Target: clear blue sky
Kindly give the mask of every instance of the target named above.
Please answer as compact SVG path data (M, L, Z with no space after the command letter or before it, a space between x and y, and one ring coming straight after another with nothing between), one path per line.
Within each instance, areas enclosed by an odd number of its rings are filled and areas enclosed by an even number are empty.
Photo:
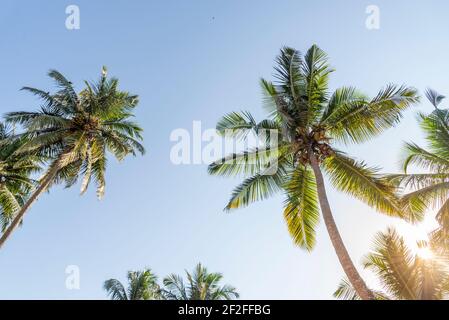
M310 255L293 246L283 221L281 196L229 214L222 211L237 181L208 176L206 165L174 166L170 161L170 132L177 128L191 129L193 120L201 120L204 128L212 128L223 114L235 110L249 110L259 117L263 116L258 79L262 76L270 78L274 59L281 46L288 45L304 51L314 42L327 51L336 70L330 86L353 85L371 95L387 83L406 83L423 91L428 85L449 95L448 37L449 26L447 1L236 1L199 0L195 1L22 1L3 0L0 5L0 111L32 110L38 107L36 99L18 89L25 85L51 89L51 84L46 76L48 69L57 68L81 88L83 80L97 79L102 65L107 65L111 74L120 78L122 88L141 95L137 116L145 131L146 156L128 160L122 164L110 161L106 198L98 202L93 191L80 198L78 188L67 190L55 188L41 198L29 213L23 226L0 252L0 298L65 299L103 299L102 282L111 277L124 279L127 270L151 267L159 276L192 268L199 260L212 270L224 273L226 282L237 287L243 298L289 299L330 298L342 274L322 223L318 231L318 245ZM377 214L359 202L329 190L330 200L341 232L356 263L368 251L373 234L396 221ZM391 172L398 170L399 148L403 140L423 141L415 120L416 110L432 110L424 99L422 104L408 113L401 125L364 146L349 146L347 152ZM81 30L68 31L65 27L65 7L76 3L81 11ZM370 31L365 27L366 7L371 4L378 5L381 13L380 30ZM66 290L66 265L79 265L81 273L81 290Z

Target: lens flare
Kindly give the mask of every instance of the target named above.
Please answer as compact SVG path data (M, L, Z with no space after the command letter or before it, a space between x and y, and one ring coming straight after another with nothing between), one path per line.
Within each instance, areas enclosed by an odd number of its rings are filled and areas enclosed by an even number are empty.
M423 247L421 248L417 248L416 251L417 256L418 256L422 259L429 260L433 258L434 257L433 253L431 249L427 247Z

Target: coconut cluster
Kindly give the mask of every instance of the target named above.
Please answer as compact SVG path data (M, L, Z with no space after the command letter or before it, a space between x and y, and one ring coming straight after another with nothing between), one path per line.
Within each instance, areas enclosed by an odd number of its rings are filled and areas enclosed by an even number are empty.
M300 163L304 165L310 163L309 152L313 152L319 163L320 162L331 156L335 153L332 149L329 144L330 138L326 136L326 132L325 128L321 127L314 127L311 131L307 132L301 129L297 130L297 134L295 140L295 162Z

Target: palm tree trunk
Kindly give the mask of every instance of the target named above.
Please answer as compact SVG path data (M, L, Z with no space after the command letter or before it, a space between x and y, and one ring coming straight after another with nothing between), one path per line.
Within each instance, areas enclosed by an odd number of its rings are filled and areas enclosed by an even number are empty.
M40 195L46 191L51 183L54 179L60 169L59 162L58 160L54 166L50 168L50 169L43 178L38 186L27 201L21 208L17 213L13 220L2 235L0 239L0 250L5 243L11 235L20 224L24 216L32 205L38 198Z
M341 265L349 280L360 297L364 300L374 300L375 298L372 292L368 288L355 267L351 259L340 235L337 226L333 217L329 202L327 196L322 173L315 155L311 152L310 160L312 168L313 169L316 181L319 200L321 209L325 223L327 229L332 243Z

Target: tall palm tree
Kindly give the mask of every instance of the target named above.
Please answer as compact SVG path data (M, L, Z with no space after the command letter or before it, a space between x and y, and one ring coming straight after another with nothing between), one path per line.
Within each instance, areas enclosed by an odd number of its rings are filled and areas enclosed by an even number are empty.
M449 250L449 110L439 108L440 103L446 97L429 88L425 94L434 107L434 111L428 115L421 113L418 116L420 126L424 133L427 144L427 148L423 148L415 143L406 143L404 149L403 167L404 173L389 175L388 177L391 181L404 189L408 193L403 197L405 201L419 205L429 209L437 209L436 218L441 227L432 233L432 237L439 241L440 245ZM409 173L410 167L413 165L425 171L423 173Z
M200 264L198 264L192 274L187 271L186 270L187 282L186 284L180 275L173 274L163 279L164 288L161 292L165 300L231 300L239 297L239 295L234 287L227 285L221 286L220 283L223 277L221 273L209 273L207 269Z
M48 168L39 182L38 186L24 204L0 238L0 247L2 247L22 220L25 214L38 197L54 184L65 182L67 187L74 185L82 174L81 193L85 192L93 179L97 183L97 197L102 198L105 188L105 174L108 151L119 160L123 160L128 154L144 153L144 148L140 143L142 130L137 124L130 120L133 116L133 110L138 102L138 97L118 89L118 80L114 78L108 80L106 68L103 67L102 74L97 84L85 82L86 88L77 94L71 82L66 79L62 74L54 70L48 73L60 89L53 95L46 91L28 87L22 89L37 95L44 103L40 110L33 112L11 112L6 115L6 120L10 123L23 126L25 132L18 136L27 140L15 153L34 153L41 157L50 158Z
M377 235L373 252L367 255L364 261L364 267L374 272L378 277L383 288L383 291L375 291L376 298L380 300L440 300L449 298L449 272L447 268L448 259L447 256L439 256L435 253L430 258L422 258L417 254L413 254L410 248L406 245L404 240L395 230L390 228L384 233L381 232ZM361 298L347 280L343 280L334 295L338 299L353 300ZM426 244L422 243L419 245L423 246Z
M128 281L128 285L127 289L118 279L110 279L104 282L103 288L105 289L112 300L160 300L160 289L157 283L157 278L149 268L143 271L129 271L127 277Z
M276 83L262 79L261 84L265 97L265 107L269 113L269 118L257 123L249 112L234 112L227 115L217 124L218 133L244 140L250 132L257 134L268 131L267 138L274 129L278 136L277 146L266 145L260 148L249 149L239 154L233 154L209 165L209 173L213 175L232 176L240 174L247 177L234 191L225 210L247 206L252 202L264 199L281 190L286 194L284 215L290 234L297 245L310 251L315 246L315 230L320 218L318 202L333 245L343 269L360 296L366 299L374 299L373 295L366 286L352 262L336 226L328 200L323 175L324 170L334 187L359 199L383 213L410 219L419 218L418 213L411 217L400 207L395 197L393 185L378 175L378 169L367 166L364 162L355 160L336 148L336 143L362 143L376 136L399 122L403 111L418 100L417 91L412 88L389 85L371 100L352 87L343 87L330 94L328 90L328 79L331 72L327 55L314 44L303 57L296 49L284 47L276 60L275 73Z
M12 130L5 124L0 122L0 221L1 229L4 231L26 200L32 188L34 183L30 176L39 170L39 158L31 154L23 154L19 155L15 154L16 150L24 144L24 139L11 139L13 135Z

